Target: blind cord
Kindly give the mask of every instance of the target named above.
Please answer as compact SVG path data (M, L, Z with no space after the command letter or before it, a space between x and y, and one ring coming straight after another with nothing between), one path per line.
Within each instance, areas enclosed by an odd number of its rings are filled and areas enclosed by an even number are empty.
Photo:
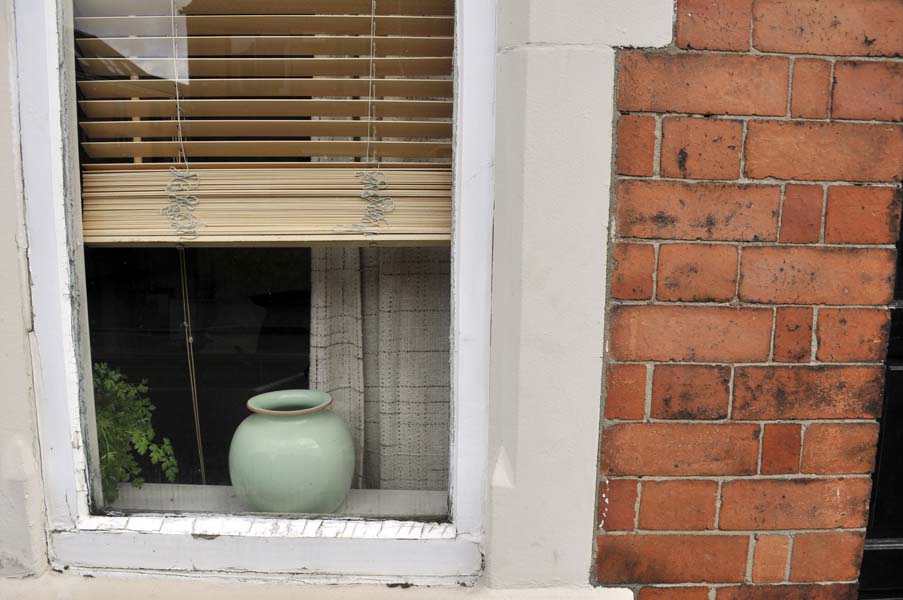
M170 169L174 179L166 186L170 201L170 205L164 209L171 223L184 238L196 237L197 217L192 213L198 201L196 197L185 192L196 189L198 176L191 172L184 143L181 102L179 89L180 81L177 56L176 35L176 11L175 0L170 1L173 78L175 97L177 131L179 150L177 161L185 165L185 171L180 173L174 164ZM199 405L194 355L186 256L184 247L180 244L177 248L179 253L180 279L183 313L183 326L185 338L189 380L193 412L198 457L202 484L206 486L206 472L199 413Z
M369 234L373 233L372 228L381 226L387 221L386 216L394 210L394 202L391 197L383 195L383 191L388 189L389 185L385 175L381 171L380 159L378 155L374 157L376 164L376 172L363 171L356 174L362 181L362 188L361 198L368 202L367 207L360 223L355 225L354 229ZM373 108L375 68L376 10L377 0L371 0L370 46L368 92L368 119L367 142L365 160L368 164L371 159L370 154L373 136L373 125L374 121Z
M160 210L167 218L181 240L191 240L198 236L197 229L201 224L194 211L198 203L198 198L190 192L197 190L199 183L199 175L191 171L184 142L182 109L179 87L180 81L177 56L176 33L176 13L175 0L170 0L171 34L171 42L177 141L178 147L175 163L168 168L172 177L166 187L169 203ZM176 165L184 164L184 170L180 171Z
M179 87L180 80L178 68L176 38L176 21L175 17L176 13L175 0L170 0L171 8L171 31L172 53L172 60L174 79L177 131L177 137L179 145L179 155L176 160L181 159L180 162L185 165L186 171L190 171L187 154L185 150L182 123L182 118L181 101ZM186 62L189 57L186 56Z
M206 485L206 476L205 463L199 414L199 407L193 346L193 340L187 271L187 264L184 247L180 245L177 248L179 253L181 290L183 313L183 325L188 363L188 371L195 428L197 451L199 460L202 485Z
M368 133L365 159L369 164L370 158L371 144L373 136L373 104L374 88L375 66L375 47L376 25L376 0L371 0L370 46L369 61L368 102ZM380 165L377 156L377 173L379 173Z

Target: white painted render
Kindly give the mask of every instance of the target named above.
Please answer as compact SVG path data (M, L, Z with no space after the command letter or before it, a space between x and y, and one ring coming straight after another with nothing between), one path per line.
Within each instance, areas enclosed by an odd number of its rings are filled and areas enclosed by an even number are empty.
M31 580L12 580L0 581L0 596L17 600L114 600L151 598L155 600L296 600L300 598L312 598L318 600L391 600L399 598L412 600L634 600L631 590L616 590L596 588L515 589L509 590L478 586L470 588L454 587L417 587L405 589L393 588L383 585L305 586L302 590L296 585L266 581L248 581L239 584L199 579L167 578L121 574L103 578L86 578L75 575L50 573Z
M665 45L671 41L672 1L570 0L500 0L496 131L495 230L493 262L490 467L492 471L488 517L487 574L489 584L498 587L586 586L592 565L601 397L615 70L613 45Z
M27 241L24 224L24 207L18 137L19 122L15 66L14 26L11 2L1 2L0 7L0 277L3 283L0 298L0 379L3 391L0 395L0 520L0 575L23 576L46 569L46 556L43 514L43 495L30 356L32 323L25 252Z
M483 152L456 154L456 167L469 175L458 180L459 193L494 194L491 365L479 373L480 343L461 330L458 360L456 385L460 394L490 384L488 418L480 418L480 406L456 407L455 425L470 432L458 439L453 467L463 484L452 495L463 500L455 519L465 537L433 541L437 553L471 560L450 545L483 549L486 573L477 587L406 590L410 597L631 598L630 591L590 589L601 387L613 116L614 45L655 46L670 43L673 13L672 0L498 0L497 30L491 11L472 9L485 23L463 29L496 43L495 60L460 75L459 85L496 83L496 106L467 107L484 131L457 143L486 146ZM23 216L18 203L7 203L0 227L0 261L8 288L0 299L0 347L6 384L0 445L0 575L18 576L44 569L42 510L46 508L51 529L72 529L79 516L68 503L86 491L71 448L84 442L39 415L47 503L39 502L42 494L28 356L28 318L34 308L37 330L72 331L74 316L65 312L70 248L31 239L29 265L35 285L57 290L30 304L24 270ZM111 559L106 575L91 567L92 580L76 576L84 570L17 581L0 579L0 597L68 598L147 597L162 592L168 597L257 598L261 587L237 585L243 580L289 579L283 575L241 572L249 563L271 560L248 547L196 537L190 545L159 546L147 561L147 534L131 528L120 532L84 531L98 543L68 545L78 533L58 533L54 552L90 564ZM34 106L22 106L23 157L37 150L60 162L24 170L25 183L36 195L27 199L29 228L57 241L69 239L62 207L51 204L67 188L62 159L64 143L53 120L66 115L50 100L47 115ZM365 539L375 560L362 565L337 538L313 549L308 538L276 537L269 541L282 571L291 571L298 558L316 552L315 563L329 560L376 582L385 566L407 561L412 574L427 580L442 573L427 555L400 539ZM19 91L12 85L0 98L0 182L8 198L20 198L14 101ZM77 395L81 386L71 378L78 350L61 332L58 344L41 347L42 367L71 375L59 388L37 391L39 408L48 394ZM19 31L19 69L57 55L56 41ZM309 588L319 598L377 598L398 592L384 587ZM142 561L158 575L194 559L209 565L206 574L160 580L134 575ZM490 315L472 295L484 293L488 279L472 282L460 309L486 324ZM0 0L0 52L12 53L11 0ZM42 78L26 77L27 92L52 98L60 83L51 73ZM459 240L458 253L488 243L489 229L471 229L472 237ZM277 598L297 594L297 587L273 584L266 596ZM15 0L19 9L40 13L44 0ZM220 572L217 555L234 567L232 573ZM491 205L469 205L484 218ZM482 460L490 472L469 468ZM479 39L466 48L480 48ZM459 373L477 373L475 380Z

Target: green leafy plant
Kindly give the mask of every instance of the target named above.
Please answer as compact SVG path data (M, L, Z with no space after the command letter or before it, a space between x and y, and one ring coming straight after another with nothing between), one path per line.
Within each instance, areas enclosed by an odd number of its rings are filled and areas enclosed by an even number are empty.
M103 492L105 500L108 504L117 498L119 482L131 482L133 486L140 487L144 482L136 456L147 456L152 464L159 465L166 479L174 483L178 473L178 465L170 438L163 437L161 444L155 441L156 435L152 425L152 414L156 408L147 396L148 389L145 380L138 384L130 383L120 371L111 368L105 363L94 364L93 375L96 418Z

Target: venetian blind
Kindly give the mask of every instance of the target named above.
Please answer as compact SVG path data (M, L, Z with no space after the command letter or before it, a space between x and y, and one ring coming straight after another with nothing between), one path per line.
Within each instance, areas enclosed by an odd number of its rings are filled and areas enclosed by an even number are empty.
M452 66L455 0L75 0L77 83L83 178L83 220L86 245L143 244L256 245L353 243L398 245L444 243L450 239L451 208Z

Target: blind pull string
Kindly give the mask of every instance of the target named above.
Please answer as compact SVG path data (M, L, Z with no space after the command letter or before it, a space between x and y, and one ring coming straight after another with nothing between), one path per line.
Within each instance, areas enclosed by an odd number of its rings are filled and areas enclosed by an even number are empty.
M197 450L200 466L202 484L206 486L206 472L199 413L199 406L193 345L193 333L192 329L187 270L187 264L184 246L178 245L178 249L180 265L180 278L183 313L183 326L185 337L189 379L195 428Z
M177 56L176 35L176 11L175 0L170 0L173 79L175 94L176 118L179 153L177 157L186 168L180 172L175 164L170 167L172 178L166 187L170 203L161 210L169 219L171 224L183 240L197 238L198 219L193 211L198 202L198 198L189 192L198 188L198 175L191 172L184 144L180 91L179 90L180 81ZM179 253L181 290L183 313L183 326L185 338L189 380L193 412L198 457L202 484L206 485L206 471L200 422L193 340L185 248L180 244L177 248Z
M181 101L179 87L180 80L178 66L176 36L176 11L175 0L170 0L172 60L174 79L177 131L177 136L179 147L177 161L185 165L185 170L190 172L187 154L185 150L182 123L182 118ZM186 61L188 60L187 51L186 53ZM186 50L187 48L187 38L186 40Z
M371 0L370 44L369 60L368 97L368 117L367 144L365 158L366 162L370 163L370 153L373 134L373 102L375 67L375 46L376 24L376 0ZM379 161L377 156L377 173L379 173Z
M380 157L377 153L374 158L376 165L376 172L360 172L356 175L362 180L362 189L361 198L367 202L367 207L359 225L354 228L365 233L374 233L369 229L381 226L387 221L386 216L394 210L394 202L391 197L383 195L383 191L389 188L389 184L385 176L381 171ZM376 27L376 10L377 0L371 0L370 47L369 59L367 144L365 158L368 164L371 159L371 149L374 131L373 101L374 97Z
M183 118L179 86L181 81L178 66L176 37L177 37L175 0L170 0L171 41L175 109L177 141L178 145L176 164L170 166L169 170L171 178L166 187L169 203L160 210L165 215L181 240L195 239L198 235L197 229L201 224L194 211L200 200L191 193L199 187L199 175L191 171L185 146L183 130ZM177 169L179 164L184 164L184 170ZM186 52L186 62L188 57Z

